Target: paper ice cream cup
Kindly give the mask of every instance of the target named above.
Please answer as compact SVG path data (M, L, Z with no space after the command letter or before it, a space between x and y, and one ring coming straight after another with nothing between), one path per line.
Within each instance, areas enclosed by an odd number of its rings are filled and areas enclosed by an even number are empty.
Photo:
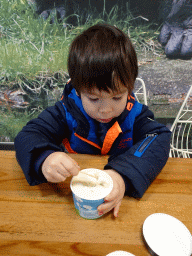
M117 250L119 251L115 251L106 255L107 256L136 256L128 252L124 251L123 251Z
M70 184L70 187L72 191L73 199L76 211L77 211L80 216L86 219L96 219L102 216L103 215L98 215L97 207L103 203L104 203L104 198L108 195L109 195L113 188L113 181L111 177L105 172L101 170L97 169L89 168L91 169L85 169L80 171L78 175L73 177ZM80 177L82 173L87 174L88 180L91 179L94 181L98 179L98 184L94 186L88 183L84 183ZM97 179L93 178L91 177L97 177Z

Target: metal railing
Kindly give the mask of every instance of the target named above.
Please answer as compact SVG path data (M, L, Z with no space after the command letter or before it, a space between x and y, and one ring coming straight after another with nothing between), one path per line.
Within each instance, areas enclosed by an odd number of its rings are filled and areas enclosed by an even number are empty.
M0 150L9 150L14 151L15 150L14 146L14 142L0 142Z

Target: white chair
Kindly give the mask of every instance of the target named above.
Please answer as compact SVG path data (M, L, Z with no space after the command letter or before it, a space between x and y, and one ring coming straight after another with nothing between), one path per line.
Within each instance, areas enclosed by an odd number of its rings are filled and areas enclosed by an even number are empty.
M171 148L170 150L169 157L190 158L192 157L192 85L191 85L189 90L183 103L179 111L171 128L172 133L171 144Z
M147 104L147 100L146 89L144 81L140 78L136 78L136 83L135 83L134 87L134 91L133 92L137 101L145 104L146 106ZM137 82L138 80L139 82L138 84Z

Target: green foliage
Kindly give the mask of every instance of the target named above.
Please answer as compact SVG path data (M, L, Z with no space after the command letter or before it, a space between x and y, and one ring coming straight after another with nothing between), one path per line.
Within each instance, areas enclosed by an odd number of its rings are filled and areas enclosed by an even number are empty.
M114 6L109 13L106 13L105 8L104 8L102 13L98 15L96 19L90 18L86 20L85 24L81 24L81 14L76 14L79 25L76 28L65 24L65 20L61 23L55 22L54 24L50 24L50 18L45 21L37 16L34 5L29 5L27 0L1 0L0 5L1 10L0 15L0 61L0 77L5 77L12 81L20 74L35 75L40 71L46 71L55 72L59 70L67 70L67 59L69 46L74 37L83 30L90 26L99 22L106 22L110 24L115 25L127 32L128 30L130 36L134 41L141 40L140 38L146 38L150 34L144 34L143 31L149 31L149 28L142 26L138 26L136 30L135 28L132 17L128 9L124 11L117 6L119 5Z
M18 133L26 123L32 119L33 118L37 117L37 113L32 115L29 115L27 111L23 113L18 112L9 110L3 109L3 112L1 109L0 114L0 142L7 140L5 139L7 136L9 142L10 141L14 141L14 139Z
M68 51L68 46L72 37L68 32L68 28L64 28L62 24L56 24L51 25L49 19L46 21L38 18L35 13L35 10L24 1L14 0L10 1L4 0L1 3L1 8L0 19L1 29L0 33L1 37L0 44L1 51L0 52L0 60L1 76L8 76L8 79L15 79L18 74L31 74L35 75L38 71L50 70L54 72L59 69L66 69L66 62Z
M64 77L60 80L55 79L55 74L59 72L67 72L67 58L70 45L74 37L90 26L99 23L108 23L117 26L129 35L137 50L149 40L155 38L154 30L150 30L150 25L141 24L142 19L133 17L129 11L128 6L126 11L120 8L117 3L107 14L105 7L105 0L102 13L98 13L92 8L93 15L88 17L84 22L81 13L73 13L77 20L78 25L75 27L67 23L67 17L62 23L55 22L54 24L50 24L51 17L45 21L36 14L36 8L34 4L29 4L29 0L0 0L0 6L1 10L0 15L0 93L6 85L9 89L21 89L27 93L30 107L21 114L16 110L11 110L11 112L0 112L0 134L7 134L12 140L28 119L32 118L31 113L36 113L49 105L49 100L48 96L53 89L62 88L65 81ZM38 79L44 75L44 79ZM47 79L52 81L47 83Z

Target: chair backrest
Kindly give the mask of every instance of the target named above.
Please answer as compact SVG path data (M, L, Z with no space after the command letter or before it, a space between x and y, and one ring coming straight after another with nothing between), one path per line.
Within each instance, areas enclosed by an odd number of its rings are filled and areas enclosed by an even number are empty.
M133 92L135 96L137 101L145 104L146 106L147 104L147 100L146 89L144 81L140 78L136 78L136 82L135 83Z
M183 103L179 111L171 128L172 134L171 143L171 147L169 157L191 158L192 158L192 85L191 85L189 90Z

